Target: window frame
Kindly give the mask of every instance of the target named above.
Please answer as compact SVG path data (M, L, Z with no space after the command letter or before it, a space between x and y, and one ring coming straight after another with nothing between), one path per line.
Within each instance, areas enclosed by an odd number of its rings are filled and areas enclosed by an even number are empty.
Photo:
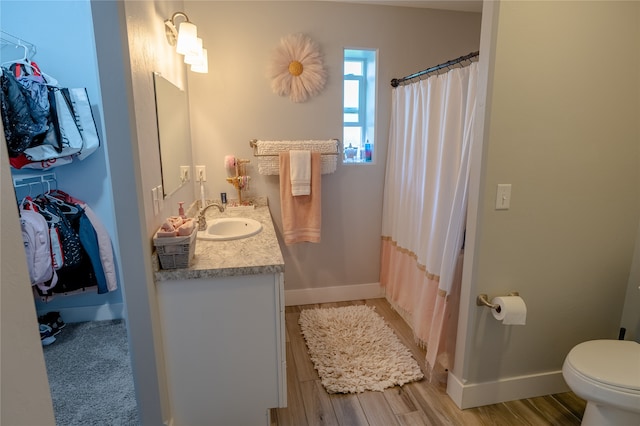
M376 164L375 145L377 129L376 125L377 103L377 82L379 55L378 49L370 48L351 48L343 48L343 85L342 108L343 139L345 151L343 157L343 164ZM350 127L360 129L359 143L356 147L359 151L356 158L348 161L346 157L346 149L348 145L345 135L345 130ZM358 101L358 108L345 107L345 86L347 81L358 81L359 86ZM362 75L352 74L345 74L347 62L357 62L361 64ZM357 114L358 121L345 121L345 114ZM368 151L371 159L367 161ZM369 151L365 148L369 143Z
M343 123L345 127L360 127L364 129L366 125L366 109L367 105L366 98L366 75L343 74L343 84L347 81L359 81L358 94L358 108L349 108L344 105L344 98L343 100ZM346 58L345 56L344 62L361 62L364 71L367 63L365 58ZM344 114L357 114L358 118L357 122L351 121L344 121ZM364 140L360 142L364 145Z

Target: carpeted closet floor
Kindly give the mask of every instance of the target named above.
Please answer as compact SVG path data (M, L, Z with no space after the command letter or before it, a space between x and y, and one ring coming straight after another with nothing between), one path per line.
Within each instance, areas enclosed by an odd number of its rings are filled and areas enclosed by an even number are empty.
M123 320L68 323L56 337L54 343L43 348L57 425L63 426L86 425L103 425L136 426L140 424L138 415L129 356L126 328Z

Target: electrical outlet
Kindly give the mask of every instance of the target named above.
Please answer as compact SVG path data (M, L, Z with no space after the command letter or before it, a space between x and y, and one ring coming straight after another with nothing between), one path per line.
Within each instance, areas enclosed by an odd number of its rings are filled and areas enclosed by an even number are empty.
M206 177L206 173L205 166L203 165L196 165L195 168L196 173L196 177L195 177L198 182L202 181L203 182L207 181Z
M184 183L190 181L190 166L181 166L180 169L180 178L182 183Z

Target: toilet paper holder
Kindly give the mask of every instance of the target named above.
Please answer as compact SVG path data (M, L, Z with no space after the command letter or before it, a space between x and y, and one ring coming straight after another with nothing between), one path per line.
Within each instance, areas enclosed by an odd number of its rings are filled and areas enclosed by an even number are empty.
M479 294L476 299L476 305L479 306L485 306L495 310L500 311L500 307L498 304L494 304L490 303L489 299L487 294ZM511 292L507 295L512 296L519 296L519 292Z

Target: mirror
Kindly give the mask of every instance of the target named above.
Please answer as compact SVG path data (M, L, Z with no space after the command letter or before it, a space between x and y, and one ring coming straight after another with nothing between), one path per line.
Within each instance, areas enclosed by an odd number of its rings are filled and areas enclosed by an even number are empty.
M158 127L158 131L163 191L165 198L172 194L187 182L182 180L181 166L189 166L191 171L192 157L189 115L187 93L176 86L158 73L153 73L154 81Z

